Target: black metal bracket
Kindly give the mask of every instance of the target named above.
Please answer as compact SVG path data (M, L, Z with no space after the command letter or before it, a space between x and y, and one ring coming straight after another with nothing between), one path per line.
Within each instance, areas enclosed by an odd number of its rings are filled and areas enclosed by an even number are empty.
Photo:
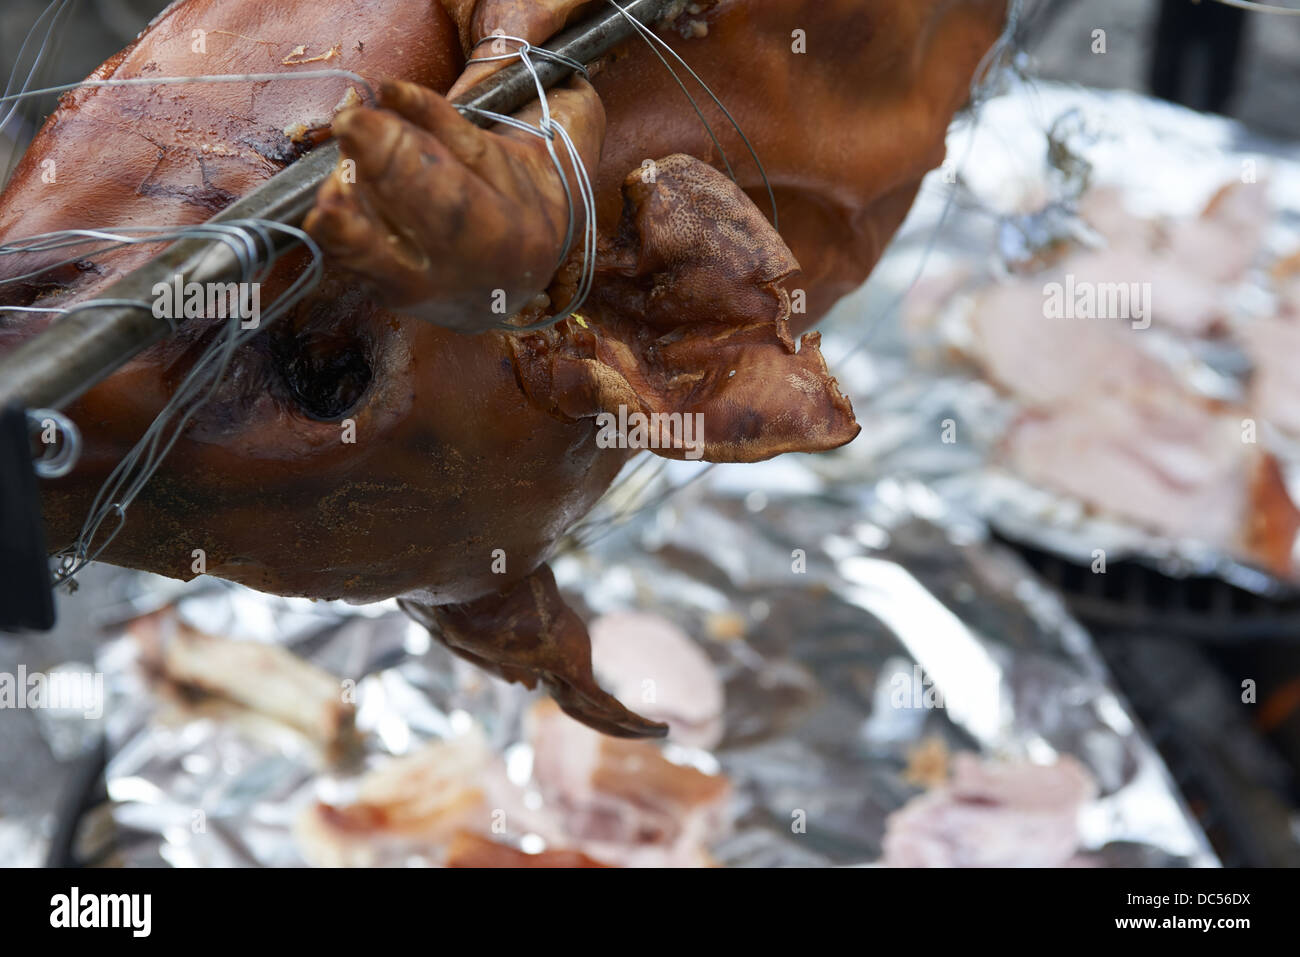
M14 402L0 411L0 631L49 630L55 622L54 602L46 549L40 498L31 447L26 410Z

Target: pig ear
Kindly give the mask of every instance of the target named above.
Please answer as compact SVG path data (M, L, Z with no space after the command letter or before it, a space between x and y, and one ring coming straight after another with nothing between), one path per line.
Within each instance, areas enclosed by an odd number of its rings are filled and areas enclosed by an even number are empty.
M723 462L756 462L787 451L824 451L847 443L860 431L849 403L828 372L816 334L805 335L797 348L789 333L790 298L782 283L799 268L792 254L753 203L734 183L694 157L675 155L633 172L624 184L625 209L616 241L601 254L592 294L582 310L583 324L571 322L543 337L516 336L516 358L525 390L569 418L596 417L602 428L638 420L650 423L649 445L659 456Z
M400 598L400 607L456 654L499 677L533 688L540 681L558 704L568 715L604 734L619 737L664 737L669 726L636 715L599 687L592 672L590 638L583 622L562 599L550 568L544 563L533 573L502 591L464 604L432 605Z

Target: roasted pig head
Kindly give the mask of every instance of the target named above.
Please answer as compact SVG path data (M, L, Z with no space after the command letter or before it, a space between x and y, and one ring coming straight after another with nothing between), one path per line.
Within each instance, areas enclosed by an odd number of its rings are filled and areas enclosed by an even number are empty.
M305 225L325 254L324 280L282 319L241 347L223 379L135 501L102 560L188 580L200 570L274 593L363 602L394 597L456 652L507 679L545 686L571 715L613 735L648 736L665 730L629 712L594 682L585 626L563 603L545 563L560 536L590 509L637 447L670 457L751 463L783 452L831 450L859 431L807 328L837 298L862 281L908 209L924 172L942 160L944 131L1002 24L1002 0L727 0L681 5L659 31L726 103L764 162L781 220L775 229L765 182L736 132L706 99L702 108L735 169L735 182L699 118L647 44L636 38L547 99L595 184L595 284L579 316L522 332L567 304L582 274L581 244L561 263L570 209L543 139L505 125L483 131L459 115L446 100L500 65L466 65L480 39L500 32L540 42L598 5L570 0L285 0L187 0L171 5L132 45L96 70L96 79L344 69L364 77L373 93L343 74L298 81L84 88L63 97L0 198L0 238L11 240L64 228L199 224L333 134L345 157ZM42 489L49 543L62 548L77 539L97 490L174 394L177 384L224 328L221 320L194 318L68 408L87 445L74 472ZM132 246L56 267L57 253L0 257L0 304L54 307L92 298L152 252ZM0 351L31 337L51 320L28 313L0 314ZM260 294L270 303L308 263L304 254L280 260ZM537 103L518 117L536 122Z

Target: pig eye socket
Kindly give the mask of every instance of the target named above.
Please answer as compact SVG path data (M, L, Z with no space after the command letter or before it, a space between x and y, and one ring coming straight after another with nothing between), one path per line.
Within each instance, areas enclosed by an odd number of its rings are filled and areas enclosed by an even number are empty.
M274 350L279 369L292 398L309 417L321 420L333 420L343 417L354 410L363 397L371 381L372 371L368 350L356 339L331 336L323 337L318 336L306 338L290 337L282 338Z

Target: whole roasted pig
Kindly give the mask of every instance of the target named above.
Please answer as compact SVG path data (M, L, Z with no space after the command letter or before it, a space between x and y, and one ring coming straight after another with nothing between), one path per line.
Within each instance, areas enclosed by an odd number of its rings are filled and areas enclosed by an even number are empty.
M566 712L611 735L662 734L601 690L592 676L586 629L560 598L545 562L559 536L595 504L632 451L597 443L599 415L697 416L695 440L654 443L658 455L740 463L847 443L859 428L821 358L816 335L794 338L865 277L909 208L924 173L942 160L945 129L1003 24L1004 0L721 0L678 5L657 33L698 70L751 139L772 183L781 233L770 223L766 187L742 140L705 99L704 112L736 169L730 181L708 131L646 42L627 41L594 70L548 96L593 180L598 237L594 288L580 315L541 331L462 334L497 318L501 301L518 325L545 319L568 303L579 276L580 248L559 268L570 207L542 139L504 125L482 131L447 102L504 61L466 65L494 32L540 42L602 4L572 0L180 0L92 76L98 79L347 70L366 78L379 102L350 78L85 88L64 96L0 197L0 241L69 228L199 224L333 134L345 158L305 225L326 254L325 279L286 317L242 347L228 373L139 497L103 560L179 578L193 577L195 549L203 549L208 573L276 593L362 602L394 597L454 650L507 680L544 684ZM76 539L96 492L223 326L219 320L193 319L68 409L87 442L77 469L42 490L49 543L58 548ZM1 304L53 306L90 298L151 254L134 246L37 273L61 253L0 257ZM0 352L14 347L52 321L30 313L0 313ZM270 299L308 265L303 257L281 261L260 297ZM518 116L536 122L537 104Z

